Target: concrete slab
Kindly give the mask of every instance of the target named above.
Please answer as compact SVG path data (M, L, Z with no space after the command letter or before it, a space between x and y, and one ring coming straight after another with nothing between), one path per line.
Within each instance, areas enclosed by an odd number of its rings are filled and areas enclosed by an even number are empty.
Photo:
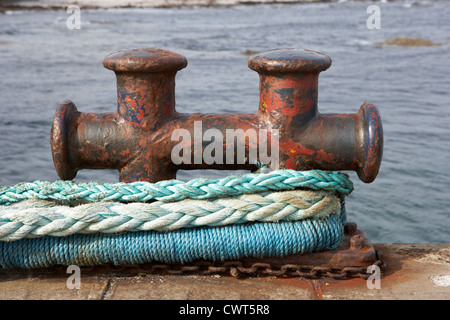
M5 300L13 299L34 300L88 300L92 299L105 300L309 300L313 299L336 300L377 300L381 299L392 300L450 300L450 244L374 244L375 249L383 251L383 259L387 264L381 275L379 288L368 288L375 285L375 280L366 280L359 278L347 280L262 277L257 277L240 279L226 276L174 275L156 275L134 272L105 272L105 269L82 269L80 289L69 289L66 284L70 275L63 269L40 271L29 270L20 272L4 270L0 272L0 299Z

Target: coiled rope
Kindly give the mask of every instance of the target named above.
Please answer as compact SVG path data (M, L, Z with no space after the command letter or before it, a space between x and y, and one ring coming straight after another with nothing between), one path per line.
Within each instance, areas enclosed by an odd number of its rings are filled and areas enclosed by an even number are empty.
M188 182L173 180L159 182L154 184L142 182L109 184L89 183L78 184L65 181L24 183L11 187L0 187L0 265L4 268L27 268L74 264L80 265L115 264L131 264L149 262L182 263L199 259L214 260L238 259L244 257L278 257L289 254L300 254L336 248L342 240L346 217L344 196L353 191L353 185L346 175L319 171L306 171L280 170L268 173L256 173L217 179L195 179Z
M213 261L221 261L251 256L256 258L273 257L280 257L291 254L303 254L318 251L335 249L341 243L343 231L343 223L336 214L323 219L306 219L301 222L253 223L246 225L231 225L220 227L194 228L179 229L171 232L133 232L117 235L103 234L73 235L66 237L45 237L33 239L25 239L9 242L0 242L0 262L4 268L29 268L48 267L59 265L93 266L109 263L116 265L138 264L155 261L166 263L185 263L201 259Z

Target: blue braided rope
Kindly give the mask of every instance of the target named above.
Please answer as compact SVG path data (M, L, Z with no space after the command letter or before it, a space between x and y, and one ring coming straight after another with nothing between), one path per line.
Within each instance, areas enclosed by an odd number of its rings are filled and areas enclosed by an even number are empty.
M222 197L226 197L258 192L291 190L299 188L304 188L314 190L322 190L335 191L342 195L349 195L353 190L353 184L345 174L321 171L319 170L303 171L287 170L274 171L269 173L252 173L241 175L233 175L218 179L211 179L199 178L185 182L177 180L167 180L154 183L145 182L119 183L77 183L70 181L58 181L52 182L46 181L24 182L11 187L0 186L0 205L7 205L27 199L35 199L69 201L77 201L81 200L94 202L100 201L137 202L159 201L172 202L188 198L201 200Z
M53 237L49 236L33 239L25 239L9 242L0 242L0 265L4 268L38 268L65 265L92 266L110 263L116 265L139 264L149 262L176 263L185 263L200 259L212 261L220 261L238 259L251 256L256 258L273 257L279 257L291 254L303 254L326 250L332 250L338 247L343 237L345 221L345 211L319 219L309 218L301 221L293 222L265 223L253 223L242 225L180 229L172 232L131 232L117 235L103 234L77 234L64 237Z

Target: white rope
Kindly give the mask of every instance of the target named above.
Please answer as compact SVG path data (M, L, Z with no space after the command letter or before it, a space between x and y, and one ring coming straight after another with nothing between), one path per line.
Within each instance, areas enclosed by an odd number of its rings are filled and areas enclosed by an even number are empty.
M151 203L139 203L97 202L78 205L74 207L62 205L56 201L41 200L37 199L25 200L9 206L0 207L0 240L7 241L45 236L66 236L76 233L116 233L134 231L172 231L177 229L204 226L219 226L256 221L261 222L296 221L311 217L321 218L336 213L340 213L340 198L334 191L293 190L289 191L246 194L231 198L221 198L206 200L196 200L188 199L170 203L159 201Z

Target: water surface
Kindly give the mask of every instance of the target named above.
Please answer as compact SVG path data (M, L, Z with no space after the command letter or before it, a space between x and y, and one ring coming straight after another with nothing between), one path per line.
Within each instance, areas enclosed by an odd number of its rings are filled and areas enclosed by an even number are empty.
M81 10L81 30L70 30L65 26L69 15L64 11L11 11L0 15L0 185L13 185L23 181L58 180L51 157L49 137L51 123L57 104L67 99L72 100L81 112L113 112L116 107L116 87L114 73L102 67L102 59L109 53L127 48L156 47L170 50L188 57L188 67L178 73L176 91L177 109L181 112L256 112L258 104L258 75L247 67L246 50L260 51L285 47L306 48L328 54L333 60L332 68L321 74L319 81L319 111L325 113L356 113L363 101L370 101L379 108L383 123L385 147L379 176L371 185L360 182L355 173L350 173L356 189L347 199L348 219L357 222L359 227L367 233L373 242L449 243L450 174L449 157L450 144L449 107L450 70L449 33L450 1L376 3L381 9L381 30L369 30L366 25L368 2L357 2L240 6L220 8L117 9ZM424 38L440 45L431 47L409 47L381 46L376 43L397 37ZM81 170L75 181L116 182L119 173L109 170ZM223 176L230 172L190 172L180 172L178 178L185 180L199 176Z

